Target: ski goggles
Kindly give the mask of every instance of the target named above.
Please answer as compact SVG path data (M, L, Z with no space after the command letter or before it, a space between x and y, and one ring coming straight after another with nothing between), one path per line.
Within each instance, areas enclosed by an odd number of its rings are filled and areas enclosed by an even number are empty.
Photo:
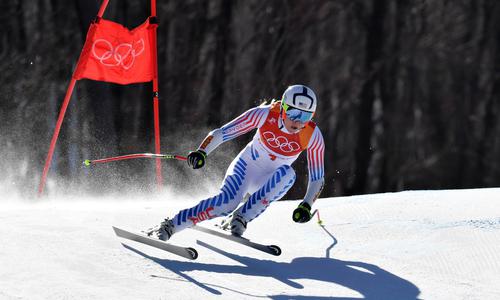
M287 119L288 119L295 122L305 123L311 120L314 114L313 112L309 112L292 107L284 103L283 102L282 107L285 115Z

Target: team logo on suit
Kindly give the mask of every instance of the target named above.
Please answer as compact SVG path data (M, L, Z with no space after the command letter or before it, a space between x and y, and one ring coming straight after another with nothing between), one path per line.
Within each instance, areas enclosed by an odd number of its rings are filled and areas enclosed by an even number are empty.
M269 131L267 131L263 133L263 137L265 138L266 142L270 147L274 148L278 148L282 151L286 153L288 153L300 150L300 146L297 142L291 141L291 142L284 136L276 136L273 132Z

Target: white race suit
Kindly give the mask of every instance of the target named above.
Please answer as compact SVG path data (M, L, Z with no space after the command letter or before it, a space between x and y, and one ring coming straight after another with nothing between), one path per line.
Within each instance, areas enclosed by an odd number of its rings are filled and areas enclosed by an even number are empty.
M237 156L232 162L227 170L223 183L218 194L203 200L194 207L182 210L172 219L174 226L174 232L190 227L201 221L230 214L238 207L238 212L248 222L260 215L271 203L283 197L295 182L296 175L291 165L298 157L302 151L307 150L309 183L304 200L311 206L319 195L324 183L324 143L322 135L318 127L310 120L300 132L293 134L288 133L280 116L280 102L275 102L270 105L261 106L250 109L237 118L223 126L210 132L199 148L209 155L218 146L224 142L251 131L256 128L258 129L253 139ZM246 194L250 195L246 202L238 206Z

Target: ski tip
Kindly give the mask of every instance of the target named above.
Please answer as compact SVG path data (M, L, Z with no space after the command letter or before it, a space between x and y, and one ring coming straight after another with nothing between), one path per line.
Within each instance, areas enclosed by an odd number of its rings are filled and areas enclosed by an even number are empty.
M111 226L114 232L118 237L120 232L121 229L118 228L114 226Z

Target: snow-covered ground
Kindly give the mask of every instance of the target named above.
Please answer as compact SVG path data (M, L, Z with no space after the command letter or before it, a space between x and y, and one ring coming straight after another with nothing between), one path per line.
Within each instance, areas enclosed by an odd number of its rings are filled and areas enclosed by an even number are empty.
M263 215L250 224L246 236L257 241L281 245L282 256L276 257L215 237L188 229L172 237L171 243L193 246L199 251L199 259L190 261L150 247L118 238L113 233L111 225L143 230L182 208L195 204L195 199L172 200L167 196L154 199L45 199L39 204L22 203L3 195L0 204L0 299L211 299L217 296L229 299L448 299L500 299L500 189L477 189L473 190L419 191L321 199L315 203L323 220L323 226L314 221L306 224L294 224L291 220L291 212L298 201L275 202ZM210 226L213 220L203 223Z

